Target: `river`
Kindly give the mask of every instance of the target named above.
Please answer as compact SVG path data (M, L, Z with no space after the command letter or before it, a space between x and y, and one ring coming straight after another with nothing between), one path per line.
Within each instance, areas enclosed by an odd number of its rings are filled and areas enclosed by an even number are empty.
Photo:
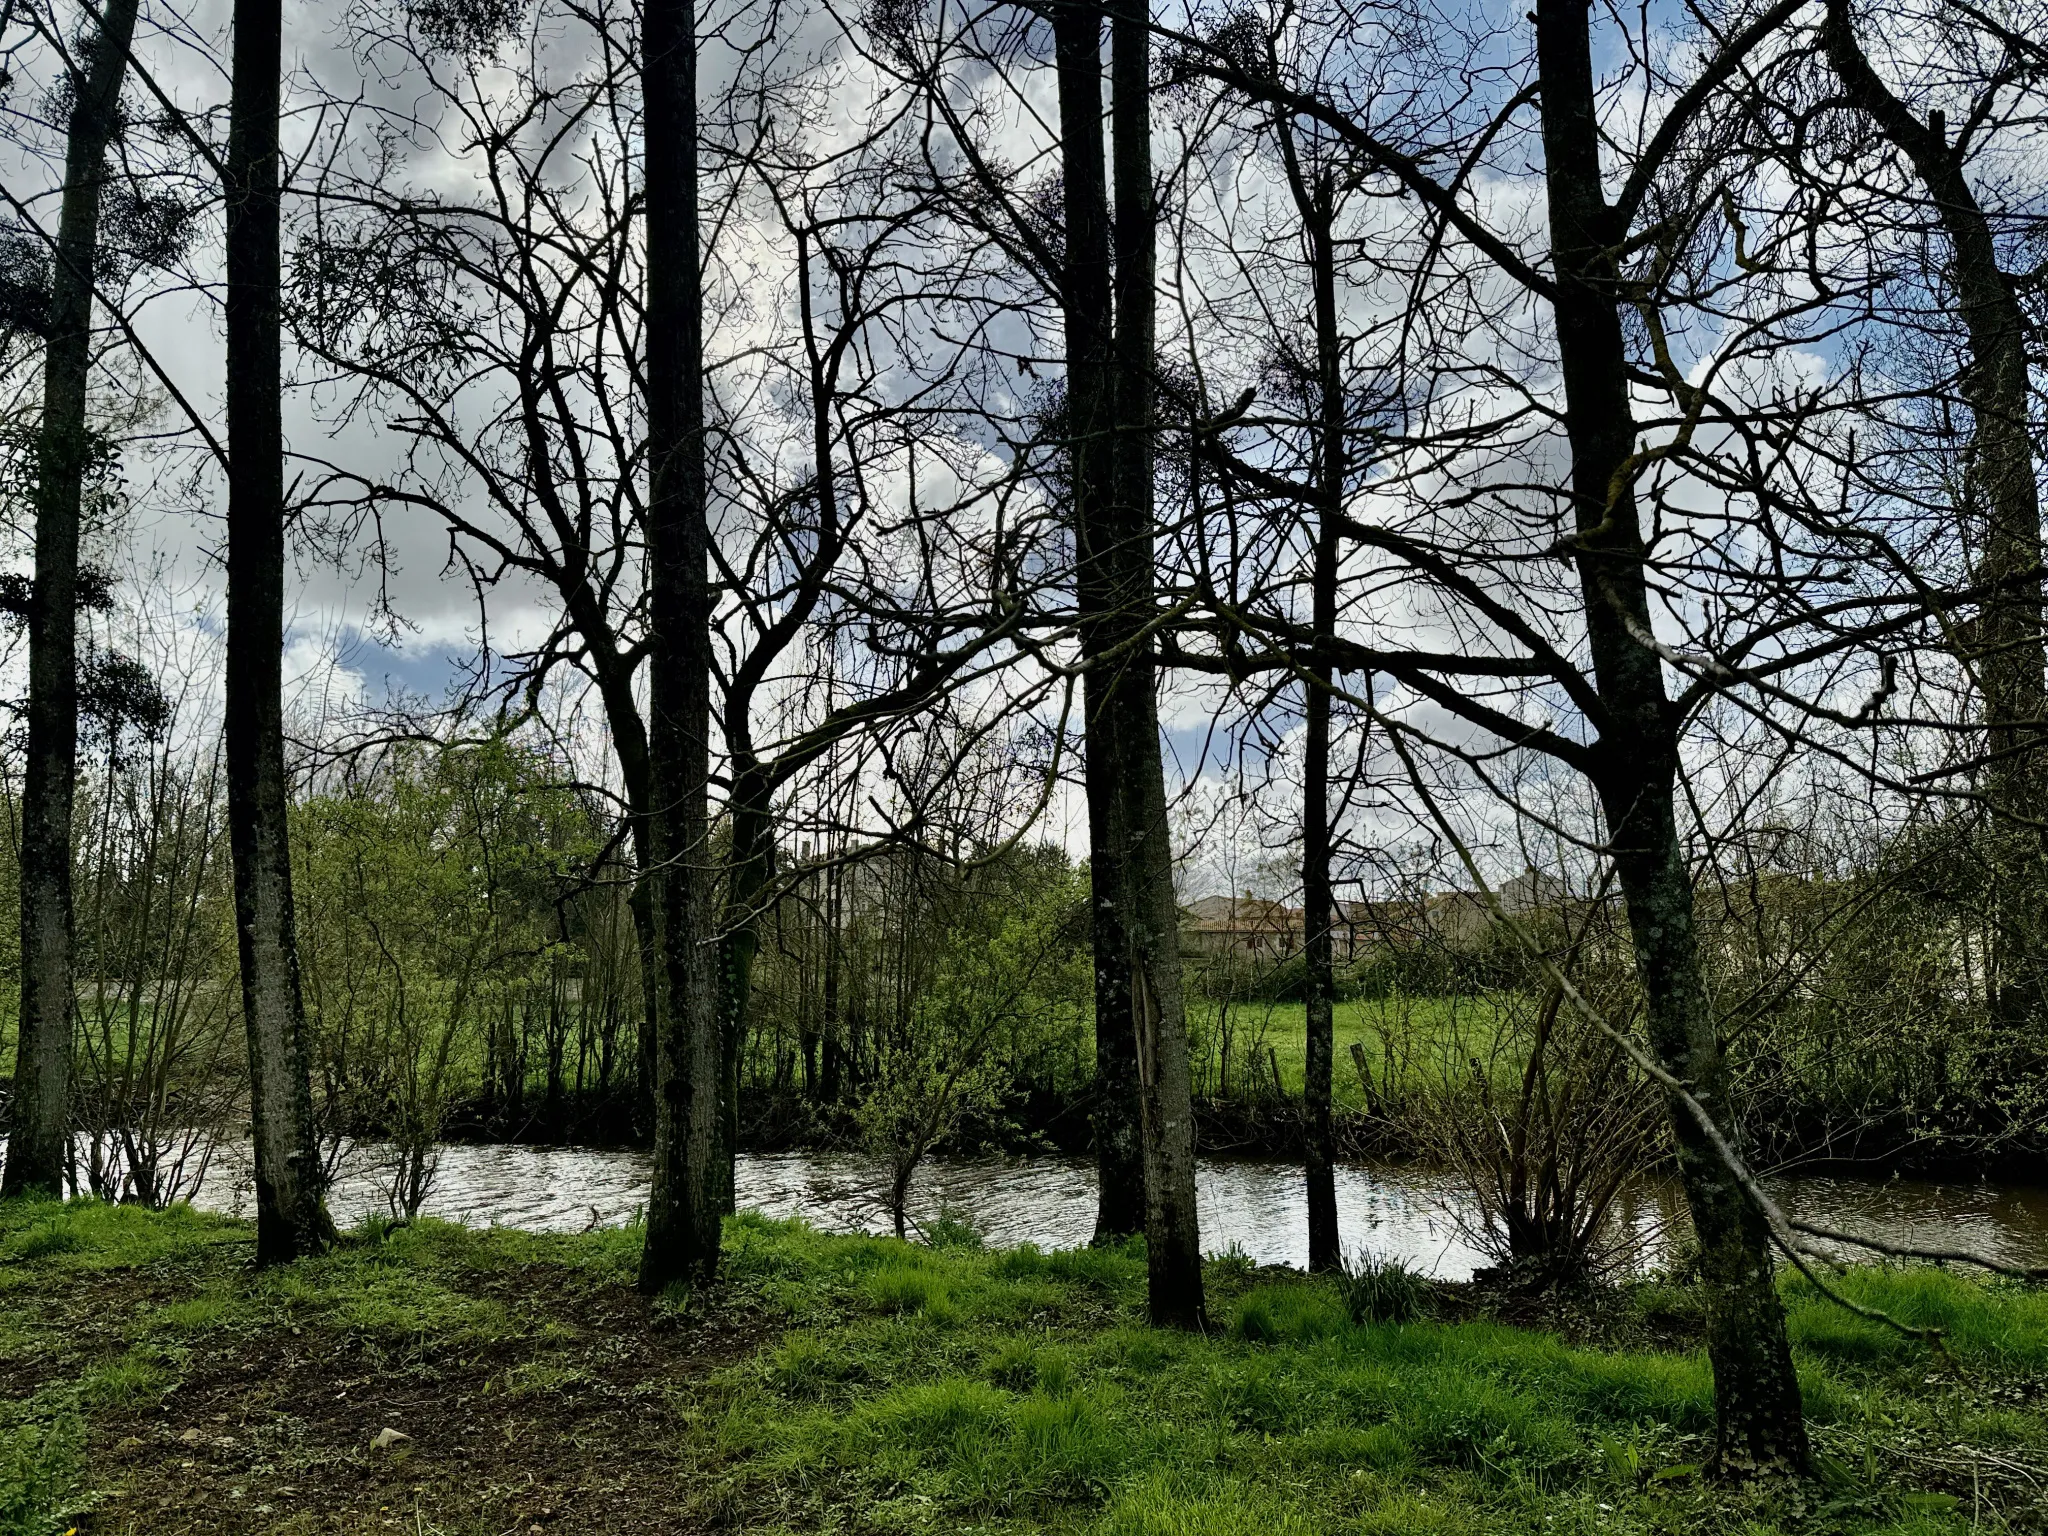
M2002 1184L1785 1175L1770 1181L1775 1196L1796 1216L1900 1243L1971 1249L2003 1262L2048 1264L2048 1190ZM629 1222L645 1202L650 1162L631 1150L452 1145L446 1147L424 1213L472 1225L564 1232ZM1096 1181L1091 1164L1077 1159L1038 1157L1026 1159L933 1158L920 1168L910 1203L911 1217L922 1224L945 1214L972 1224L992 1246L1033 1242L1048 1248L1084 1245L1092 1233ZM1372 1251L1445 1279L1464 1279L1487 1261L1469 1235L1474 1198L1444 1174L1410 1166L1349 1165L1336 1175L1341 1237L1345 1252ZM853 1153L744 1154L737 1169L739 1205L779 1217L799 1217L827 1231L887 1232L886 1173L879 1160ZM1257 1262L1301 1266L1307 1259L1300 1169L1276 1162L1214 1160L1200 1165L1199 1190L1203 1244L1212 1254L1238 1249ZM1668 1255L1677 1195L1669 1180L1643 1179L1626 1191L1615 1217L1634 1233L1637 1267L1653 1267ZM366 1145L345 1160L331 1202L342 1225L386 1209L375 1147ZM246 1213L251 1199L239 1148L226 1148L194 1201L205 1208Z

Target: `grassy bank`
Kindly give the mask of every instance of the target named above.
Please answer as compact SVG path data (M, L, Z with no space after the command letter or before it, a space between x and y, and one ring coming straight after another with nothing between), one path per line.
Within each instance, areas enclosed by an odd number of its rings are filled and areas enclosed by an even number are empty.
M250 1229L221 1219L83 1204L0 1207L0 1533L351 1532L1066 1531L1135 1536L1296 1536L1300 1533L2037 1529L2048 1475L2048 1298L1927 1273L1857 1273L1854 1292L1951 1331L1947 1360L1790 1290L1810 1411L1828 1462L1821 1483L1728 1496L1693 1477L1711 1416L1687 1292L1650 1286L1514 1326L1472 1294L1447 1293L1433 1322L1354 1324L1336 1287L1222 1261L1211 1270L1219 1332L1202 1340L1141 1326L1142 1266L1134 1253L926 1248L739 1218L729 1228L729 1276L713 1298L651 1305L632 1293L633 1233L546 1237L429 1225L371 1238L282 1274L252 1274Z

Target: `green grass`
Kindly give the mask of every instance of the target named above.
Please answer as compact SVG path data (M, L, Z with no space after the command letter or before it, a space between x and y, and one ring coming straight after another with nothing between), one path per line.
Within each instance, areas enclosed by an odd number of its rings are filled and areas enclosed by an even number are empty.
M1699 1353L1593 1348L1493 1321L1356 1322L1339 1285L1219 1263L1210 1273L1214 1331L1200 1338L1145 1327L1142 1247L1066 1252L932 1248L740 1216L728 1224L724 1280L715 1292L646 1309L630 1297L637 1233L551 1237L422 1223L268 1275L247 1268L249 1229L226 1219L79 1203L0 1206L0 1274L11 1293L7 1360L43 1363L35 1387L0 1408L0 1536L54 1536L57 1518L156 1488L159 1469L123 1481L101 1468L102 1449L131 1424L176 1411L188 1372L288 1338L353 1379L399 1382L408 1403L444 1394L471 1447L494 1441L476 1416L502 1412L508 1444L579 1394L636 1401L618 1445L580 1428L572 1462L588 1480L576 1507L603 1508L619 1466L646 1468L650 1434L662 1448L654 1469L682 1527L777 1532L1067 1532L1119 1536L1290 1536L1294 1533L1585 1533L1964 1532L1974 1515L1936 1465L2048 1466L2048 1428L2024 1384L2048 1374L2048 1296L1922 1270L1855 1270L1841 1284L1860 1300L1947 1334L1947 1357L1836 1309L1802 1281L1785 1289L1824 1480L1808 1488L1729 1495L1690 1476L1714 1423L1710 1374ZM690 1371L667 1367L626 1389L605 1362L628 1341L570 1328L558 1312L562 1295L590 1298L657 1341L752 1318L743 1340ZM415 1501L406 1530L505 1529L460 1513L488 1480L468 1462L437 1473L431 1440L393 1476ZM321 1521L276 1530L389 1529L392 1505L351 1504L357 1484L332 1449L297 1453L332 1482ZM1644 1319L1683 1317L1689 1293L1667 1284L1630 1293ZM2020 1516L2023 1486L2007 1479L1974 1511L1979 1524ZM243 1436L261 1415L211 1396Z
M1485 1039L1502 1000L1484 995L1465 997L1391 997L1340 1002L1335 1006L1333 1096L1337 1104L1363 1110L1366 1100L1350 1051L1354 1043L1361 1045L1376 1082L1384 1089L1390 1075L1395 1093L1450 1075L1462 1077L1475 1040ZM1301 1093L1305 1061L1306 1012L1304 1004L1277 1002L1221 1002L1195 997L1189 1006L1201 1092L1217 1093L1221 1087L1220 1056L1226 1024L1230 1035L1229 1091L1234 1098L1270 1092L1273 1060L1289 1095ZM1392 1039L1392 1061L1386 1039Z
M1710 1373L1699 1355L1593 1350L1494 1322L1354 1325L1335 1285L1265 1276L1217 1299L1218 1332L1207 1340L1153 1332L1136 1323L1143 1282L1135 1253L940 1253L884 1242L823 1239L800 1228L744 1219L733 1229L733 1272L790 1286L808 1325L720 1378L722 1405L695 1448L703 1475L720 1477L727 1508L786 1511L781 1529L825 1529L857 1509L864 1528L1162 1532L1664 1530L1690 1525L1762 1532L1781 1528L1764 1502L1712 1493L1687 1476L1652 1478L1699 1459L1713 1422ZM1814 1496L1841 1514L1840 1529L1959 1529L1948 1498L1858 1472L1874 1436L1959 1436L2017 1452L2032 1444L2036 1417L1980 1403L1923 1349L1895 1351L1824 1323L1810 1290L1790 1290L1812 1419L1840 1484ZM1854 1277L1863 1300L1910 1309L1922 1323L1954 1327L1954 1357L1971 1368L2027 1373L2048 1364L2048 1301L1933 1275L1870 1273Z

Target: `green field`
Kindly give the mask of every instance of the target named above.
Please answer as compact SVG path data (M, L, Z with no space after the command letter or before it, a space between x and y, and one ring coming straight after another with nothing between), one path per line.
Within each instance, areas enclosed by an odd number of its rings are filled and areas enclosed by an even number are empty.
M1334 1009L1335 1064L1332 1093L1337 1104L1363 1110L1366 1097L1350 1052L1353 1042L1362 1046L1377 1086L1398 1092L1467 1071L1466 1058L1476 1046L1490 1042L1500 1010L1518 1000L1480 997L1396 997L1339 1002ZM1198 1092L1245 1097L1271 1091L1273 1062L1288 1095L1301 1093L1305 1052L1305 1006L1299 1003L1249 1002L1222 1003L1200 998L1190 1001L1190 1025L1195 1043ZM1226 1024L1230 1032L1231 1065L1227 1081L1220 1075L1218 1058Z
M728 1224L726 1277L709 1295L648 1303L630 1288L639 1236L629 1230L556 1238L434 1225L357 1234L332 1256L260 1275L251 1269L251 1229L224 1219L81 1203L0 1205L0 1536L261 1531L270 1536L636 1531L1101 1533L1105 1536L1398 1536L1436 1532L1953 1532L2036 1528L2048 1469L2048 1427L2035 1386L2048 1371L2048 1296L1918 1271L1853 1271L1850 1293L1949 1332L1941 1354L1836 1309L1799 1284L1787 1291L1822 1479L1727 1493L1698 1478L1713 1411L1692 1293L1666 1284L1609 1293L1563 1336L1491 1321L1481 1297L1442 1293L1448 1321L1355 1322L1335 1284L1219 1260L1208 1273L1216 1330L1207 1338L1154 1331L1142 1323L1143 1260L1135 1248L1053 1253L834 1237L745 1216Z

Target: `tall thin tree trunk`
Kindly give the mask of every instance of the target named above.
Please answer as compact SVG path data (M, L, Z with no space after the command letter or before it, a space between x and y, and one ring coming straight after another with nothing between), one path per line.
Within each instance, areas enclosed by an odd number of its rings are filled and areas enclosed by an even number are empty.
M721 1059L709 841L710 609L702 383L702 320L697 188L696 42L693 0L651 0L643 9L642 76L645 130L647 395L650 487L647 515L649 624L650 778L648 865L652 926L662 980L650 1015L655 1021L656 1118L653 1178L639 1281L644 1292L712 1276L720 1250Z
M68 1142L73 1012L72 825L78 728L76 625L83 486L89 452L88 398L94 270L105 163L138 7L137 0L112 0L87 48L69 122L65 174L48 316L43 410L38 443L34 587L28 620L29 687L23 817L19 854L20 984L12 1128L0 1194L62 1193Z
M1986 730L1984 788L1993 814L1988 862L1992 878L1991 1011L2015 1040L2048 1000L2048 854L2039 828L2025 824L2048 814L2048 650L2044 650L2043 545L2038 480L2029 423L2028 323L2013 281L2000 266L1993 230L1938 113L1924 125L1878 76L1856 38L1847 0L1829 0L1822 32L1828 57L1852 101L1910 161L1931 197L1953 252L1948 271L1969 339L1970 361L1962 386L1973 418L1965 505L1980 552L1974 577L1985 591L1966 655L1981 689Z
M842 933L841 924L841 871L835 847L832 851L834 859L826 874L827 888L824 909L825 967L821 985L822 1068L818 1095L825 1104L836 1104L840 1098L841 1084L840 1064L843 1058L841 992Z
M1341 1261L1334 1169L1335 1154L1332 1116L1335 980L1329 779L1332 671L1326 653L1311 656L1305 702L1303 851L1305 997L1304 1142L1309 1264L1311 1271L1335 1270ZM1339 367L1333 238L1334 188L1326 172L1311 190L1303 185L1314 283L1320 419L1317 437L1319 487L1323 503L1318 516L1312 580L1312 630L1318 644L1334 636L1339 567L1337 522L1343 512L1345 414Z
M1084 663L1085 784L1089 814L1096 1069L1092 1123L1098 1170L1097 1241L1121 1238L1144 1229L1145 1203L1136 1033L1121 893L1125 840L1118 831L1119 760L1113 738L1124 693L1119 673L1125 659L1115 654L1116 550L1107 522L1115 493L1113 334L1110 219L1103 124L1102 15L1092 7L1078 5L1053 11L1064 165L1065 265L1062 302L1067 354L1066 432L1070 443L1071 512L1076 551L1080 641Z
M729 1212L736 1207L736 1156L738 1136L739 1071L752 997L754 969L759 947L760 906L773 878L773 829L771 795L767 775L752 760L734 772L730 814L732 845L726 872L725 912L719 946L720 971L721 1135L717 1173L722 1209Z
M1157 219L1151 153L1151 38L1147 0L1117 0L1112 13L1112 148L1114 168L1115 424L1114 492L1106 532L1114 556L1112 608L1117 704L1111 709L1117 760L1111 765L1119 808L1114 831L1121 838L1119 903L1130 975L1145 1179L1149 1314L1155 1325L1200 1328L1206 1324L1196 1192L1195 1125L1179 949L1179 927L1156 698L1156 645L1149 626L1154 610L1154 394Z
M243 1006L249 1045L259 1264L285 1262L318 1251L331 1237L313 1131L305 1021L295 936L281 699L284 595L284 495L281 408L280 180L281 10L279 0L236 0L226 192L226 358L229 467L224 745Z
M1595 781L1631 928L1652 1050L1732 1134L1730 1080L1699 963L1693 886L1672 803L1679 769L1676 727L1652 636L1642 529L1626 471L1636 447L1614 251L1622 244L1603 191L1588 9L1582 0L1537 0L1536 33L1556 301L1555 316L1571 451L1578 570L1596 683L1609 718L1601 725ZM1808 1465L1810 1451L1763 1219L1688 1114L1673 1112L1678 1164L1699 1247L1717 1411L1716 1465L1726 1473Z

